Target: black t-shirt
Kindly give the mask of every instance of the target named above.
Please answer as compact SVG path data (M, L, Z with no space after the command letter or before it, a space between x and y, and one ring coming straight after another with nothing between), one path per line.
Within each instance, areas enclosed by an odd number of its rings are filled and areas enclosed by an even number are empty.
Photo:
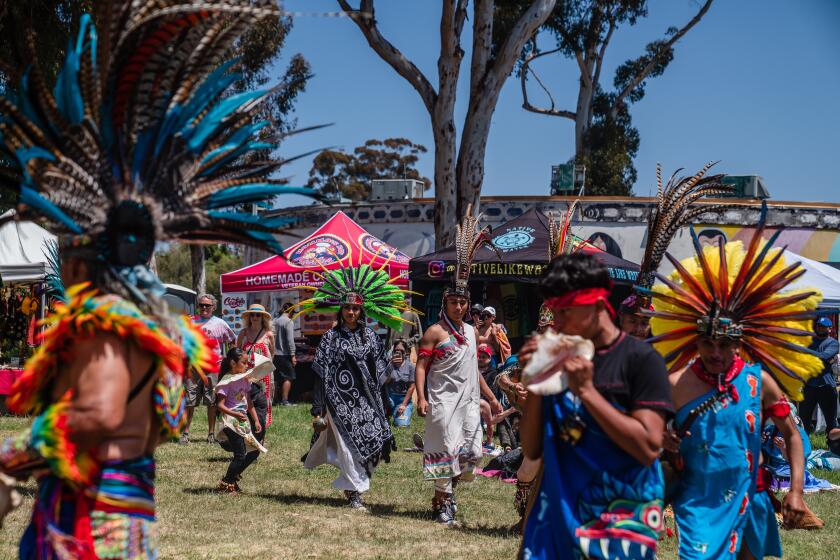
M609 347L596 350L594 358L594 385L604 397L628 412L642 407L663 412L667 415L672 415L674 411L671 396L671 391L666 364L662 356L647 343L622 333L616 342Z

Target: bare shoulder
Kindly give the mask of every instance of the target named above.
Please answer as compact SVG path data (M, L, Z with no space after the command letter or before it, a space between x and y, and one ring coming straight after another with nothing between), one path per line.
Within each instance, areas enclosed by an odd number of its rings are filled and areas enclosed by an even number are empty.
M675 371L669 374L668 378L671 385L674 388L683 383L686 377L686 373L688 370L688 366Z
M438 322L428 327L426 331L425 331L421 340L421 346L427 346L425 347L433 346L446 339L448 335L443 327Z

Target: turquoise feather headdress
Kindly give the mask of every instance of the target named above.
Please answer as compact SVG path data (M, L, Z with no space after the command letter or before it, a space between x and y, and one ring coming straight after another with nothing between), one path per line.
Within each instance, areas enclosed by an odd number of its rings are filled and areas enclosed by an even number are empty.
M0 98L0 187L17 192L22 218L40 218L53 232L72 235L74 248L90 247L94 254L117 266L133 266L149 260L156 239L196 242L228 242L248 244L280 252L275 236L291 221L284 218L264 220L230 209L245 203L258 203L284 193L314 195L313 189L289 186L272 176L284 162L266 157L282 138L267 133L268 122L257 118L258 105L272 94L271 89L230 94L230 87L243 76L236 70L236 60L224 61L237 39L257 19L282 15L274 0L137 0L96 2L94 14L82 16L76 38L69 43L63 66L52 89L46 84L33 50L23 59L31 61L16 88Z

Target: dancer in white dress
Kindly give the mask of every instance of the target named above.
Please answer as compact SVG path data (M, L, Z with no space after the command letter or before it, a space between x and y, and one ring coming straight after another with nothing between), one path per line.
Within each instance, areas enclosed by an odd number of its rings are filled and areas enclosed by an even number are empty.
M458 260L453 285L445 289L440 321L429 327L421 339L416 368L416 387L418 394L418 413L426 418L425 441L423 459L424 479L435 481L435 493L432 504L434 520L451 527L455 522L456 503L454 497L454 489L458 481L472 481L474 468L481 457L480 392L490 403L494 414L502 413L502 407L480 374L478 368L475 328L462 321L469 308L468 274L475 249L490 240L485 231L476 231L478 219L471 216L468 208L467 215L457 229L456 243Z

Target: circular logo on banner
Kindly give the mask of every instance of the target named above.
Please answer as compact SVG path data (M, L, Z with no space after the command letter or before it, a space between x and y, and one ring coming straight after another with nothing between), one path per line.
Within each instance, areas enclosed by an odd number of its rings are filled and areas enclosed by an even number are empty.
M323 234L308 240L295 248L289 256L289 263L294 266L304 268L317 267L319 263L323 265L327 265L343 259L349 254L349 247L342 239L330 234Z
M394 262L402 264L409 264L409 257L393 247L383 242L369 233L365 233L360 236L359 243L364 249L373 254L377 254L384 259L390 259Z
M529 247L535 240L533 235L534 229L530 227L517 227L509 230L503 234L493 239L492 243L498 249L503 252L509 252L523 249Z

